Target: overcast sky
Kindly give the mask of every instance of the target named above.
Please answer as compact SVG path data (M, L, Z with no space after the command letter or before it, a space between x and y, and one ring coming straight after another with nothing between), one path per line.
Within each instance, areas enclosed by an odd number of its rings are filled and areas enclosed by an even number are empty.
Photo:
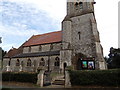
M27 40L33 35L45 33L55 31L61 30L61 23L66 14L66 0L0 0L0 37L2 37L2 44L0 44L1 45L3 49L8 51L12 46L18 48L21 44ZM118 48L118 1L120 1L120 0L94 0L96 1L95 8L95 18L96 16L98 30L100 34L101 43L103 47L104 51L104 56L107 56L109 52L110 47Z

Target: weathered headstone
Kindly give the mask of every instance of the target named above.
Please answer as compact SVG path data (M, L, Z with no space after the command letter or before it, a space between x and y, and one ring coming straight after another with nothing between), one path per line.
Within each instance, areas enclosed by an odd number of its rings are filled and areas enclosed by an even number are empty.
M43 83L44 75L44 70L41 70L39 73L37 79L38 77L37 85L40 85L38 86L43 87Z

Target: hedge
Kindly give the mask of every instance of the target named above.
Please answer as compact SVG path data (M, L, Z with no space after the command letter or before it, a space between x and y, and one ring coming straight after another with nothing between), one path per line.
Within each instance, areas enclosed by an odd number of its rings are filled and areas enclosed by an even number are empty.
M70 76L70 78L72 86L83 86L87 85L87 86L91 85L96 86L120 86L120 69L116 69L118 70L100 70L86 71L77 71L69 70Z
M23 82L33 83L37 83L37 73L33 73L23 72L3 72L2 75L2 81L10 81Z

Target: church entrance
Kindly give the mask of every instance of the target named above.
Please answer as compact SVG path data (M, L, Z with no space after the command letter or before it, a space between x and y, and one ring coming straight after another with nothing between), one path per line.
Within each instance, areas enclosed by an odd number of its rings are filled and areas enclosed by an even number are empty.
M63 65L64 69L64 79L65 77L65 70L67 66L67 65L66 61Z
M67 63L64 63L63 67L64 65L64 71L67 66Z

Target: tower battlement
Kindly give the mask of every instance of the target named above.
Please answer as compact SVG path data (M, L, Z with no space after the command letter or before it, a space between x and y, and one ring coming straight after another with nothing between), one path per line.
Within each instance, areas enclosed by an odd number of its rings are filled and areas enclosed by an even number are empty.
M82 15L83 14L94 12L94 4L95 4L94 0L68 0L67 3L67 15L70 16Z

